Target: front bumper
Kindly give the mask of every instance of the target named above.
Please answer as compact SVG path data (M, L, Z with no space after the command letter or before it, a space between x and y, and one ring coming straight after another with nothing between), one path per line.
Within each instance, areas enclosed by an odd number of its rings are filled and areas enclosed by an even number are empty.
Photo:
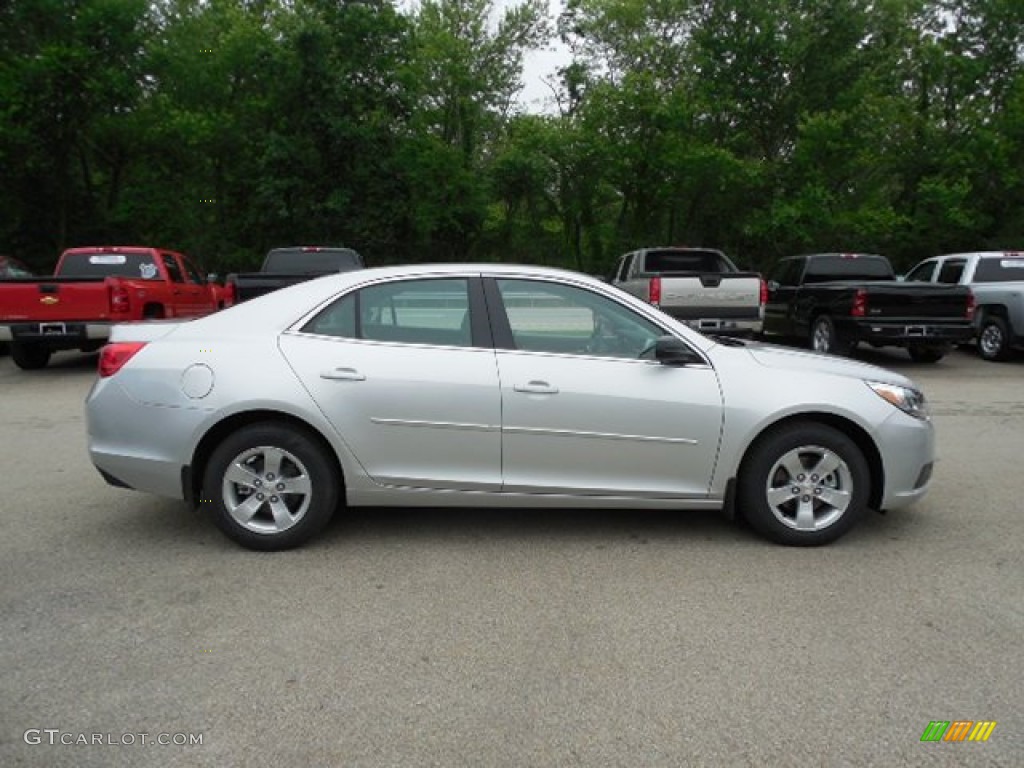
M936 460L934 427L931 421L923 421L897 411L882 423L876 438L882 461L884 476L884 489L879 509L897 509L910 505L925 495L930 485Z

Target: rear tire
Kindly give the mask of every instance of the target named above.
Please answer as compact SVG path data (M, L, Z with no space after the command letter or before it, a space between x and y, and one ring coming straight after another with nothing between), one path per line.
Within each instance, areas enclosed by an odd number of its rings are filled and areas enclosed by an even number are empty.
M977 340L977 348L981 357L988 361L1007 361L1011 355L1011 349L1009 333L1007 324L999 315L988 315L983 320Z
M227 437L211 454L204 476L202 502L212 507L215 522L224 534L246 548L264 551L277 551L299 546L321 531L332 517L339 499L339 484L336 468L321 444L306 432L282 422L268 422L244 427Z
M51 357L51 351L42 345L30 343L15 343L11 344L10 350L12 359L17 366L23 370L37 370L46 367Z
M828 315L821 315L813 320L810 336L810 347L817 352L842 356L846 356L851 353L855 345L849 342L841 341L836 330L834 322Z
M947 350L941 347L927 346L912 346L908 348L908 354L913 361L921 363L935 363L942 359L945 355Z
M751 447L741 467L737 491L738 510L757 532L777 543L796 546L816 546L834 541L852 528L865 512L869 498L870 472L864 455L851 439L836 429L816 422L800 422L781 427L760 437Z

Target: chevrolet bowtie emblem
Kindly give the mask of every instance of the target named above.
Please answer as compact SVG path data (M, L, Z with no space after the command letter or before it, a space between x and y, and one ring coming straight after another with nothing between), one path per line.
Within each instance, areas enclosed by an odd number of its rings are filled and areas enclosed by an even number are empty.
M59 299L53 296L45 296L40 299L41 303L48 305L52 305L58 303Z

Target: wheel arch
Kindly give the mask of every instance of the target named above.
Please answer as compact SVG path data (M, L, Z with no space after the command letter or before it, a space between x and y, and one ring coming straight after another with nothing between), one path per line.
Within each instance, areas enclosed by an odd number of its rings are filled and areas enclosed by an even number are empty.
M271 409L256 409L229 415L209 428L200 440L193 452L191 463L183 471L183 489L186 498L194 507L200 498L202 482L208 461L216 448L229 434L249 425L267 422L283 423L301 430L320 445L335 471L339 482L339 498L345 499L345 478L344 471L336 451L321 431L306 421L292 414Z
M873 509L878 509L881 504L885 483L884 468L879 450L869 433L860 425L848 418L832 413L816 411L791 414L764 426L748 444L739 463L735 480L742 474L757 444L767 436L780 429L795 423L810 422L830 426L853 440L863 455L868 466L870 475L870 491L867 505Z
M993 303L989 304L979 304L976 309L976 313L982 323L989 316L999 317L1005 321L1009 321L1009 311L1005 304L998 303Z

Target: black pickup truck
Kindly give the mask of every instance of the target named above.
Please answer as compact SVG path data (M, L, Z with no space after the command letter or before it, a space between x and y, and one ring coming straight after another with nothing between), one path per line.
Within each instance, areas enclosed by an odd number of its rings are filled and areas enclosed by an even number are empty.
M936 285L898 281L888 260L880 255L851 253L828 253L790 257L782 260L770 271L763 335L803 339L816 351L843 355L851 353L860 341L877 346L904 346L914 361L935 362L941 359L952 345L969 341L973 334L974 299L968 288L952 285Z
M275 248L268 253L259 272L229 274L226 279L226 288L230 303L238 303L285 287L329 274L351 271L366 268L361 255L349 248L310 246L291 247Z

